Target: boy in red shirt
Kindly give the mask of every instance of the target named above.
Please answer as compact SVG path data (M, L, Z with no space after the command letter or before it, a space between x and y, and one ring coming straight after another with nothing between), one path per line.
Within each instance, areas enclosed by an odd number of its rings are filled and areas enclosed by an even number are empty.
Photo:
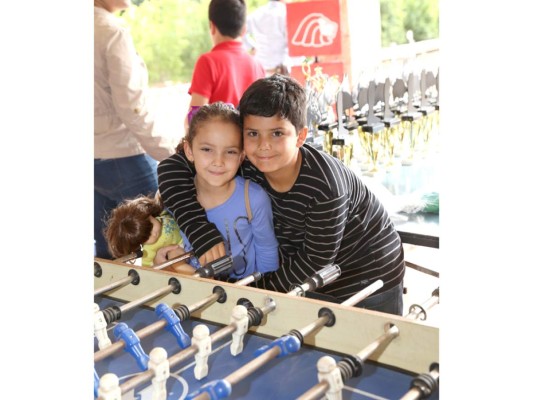
M265 76L265 72L261 64L246 51L242 42L246 21L246 3L242 0L211 0L208 11L210 33L214 46L210 52L202 54L198 59L194 69L190 88L188 92L191 96L189 111L193 107L212 103L219 101L232 104L237 107L241 96L251 83ZM186 128L188 124L187 118L185 124Z

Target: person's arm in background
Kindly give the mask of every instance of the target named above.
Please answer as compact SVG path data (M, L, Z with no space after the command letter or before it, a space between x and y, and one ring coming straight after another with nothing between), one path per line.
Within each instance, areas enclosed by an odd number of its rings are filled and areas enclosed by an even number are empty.
M195 254L202 265L215 260L225 255L225 249L223 239L215 224L208 222L204 208L197 201L194 180L195 172L182 151L158 163L158 175L159 189L165 208L169 210L177 222L179 227L185 234L194 248Z
M208 104L213 90L213 83L210 78L212 75L210 66L206 58L201 55L196 62L191 80L191 85L188 91L191 97L187 114L184 121L185 131L187 131L189 125L188 114L192 107L199 107L203 105Z
M109 75L109 81L112 97L113 105L120 119L135 136L143 148L150 156L159 161L163 160L173 154L176 144L169 138L154 133L154 118L147 105L148 83L148 74L144 63L136 51L131 37L126 30L118 30L108 44L106 57Z
M249 16L247 20L246 30L243 36L242 37L242 42L247 52L252 55L255 55L256 49L256 43L255 39L253 35L252 27L250 21L251 21Z
M190 120L192 119L193 114L190 113L194 109L202 106L208 104L208 98L198 94L194 93L192 93L188 111L185 117L184 124L185 132L187 132L189 127Z

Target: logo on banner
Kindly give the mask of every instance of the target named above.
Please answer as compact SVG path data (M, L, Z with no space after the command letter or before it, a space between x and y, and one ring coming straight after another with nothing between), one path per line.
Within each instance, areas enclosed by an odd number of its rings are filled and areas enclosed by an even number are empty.
M330 19L322 13L311 13L301 20L291 40L291 44L298 46L318 48L332 45L337 35L339 26L338 24Z
M342 53L341 44L341 32L340 17L339 0L321 0L317 1L311 1L287 3L287 33L289 49L289 53L290 57L305 56L338 55Z

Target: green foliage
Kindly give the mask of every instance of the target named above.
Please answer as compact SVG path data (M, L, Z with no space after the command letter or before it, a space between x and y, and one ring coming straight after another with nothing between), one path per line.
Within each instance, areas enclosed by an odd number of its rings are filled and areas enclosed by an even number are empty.
M137 50L146 63L150 76L151 85L168 81L177 82L190 82L195 62L199 55L210 50L212 43L210 38L207 11L209 0L145 0L137 7L130 7L123 17L131 29L132 36Z
M389 47L391 43L402 44L407 43L406 32L412 30L415 41L431 39L439 37L439 0L380 0L382 43L382 47Z
M270 0L247 0L246 2L248 14L249 13L251 12L262 5L266 4Z
M434 38L438 37L439 32L438 11L438 0L426 0L422 1L418 0L405 0L405 14L403 22L405 31L409 30L413 31L415 41L417 41Z
M380 0L381 23L382 43L382 47L388 47L393 42L398 44L402 44L407 42L405 35L405 32L403 24L404 16L403 0Z

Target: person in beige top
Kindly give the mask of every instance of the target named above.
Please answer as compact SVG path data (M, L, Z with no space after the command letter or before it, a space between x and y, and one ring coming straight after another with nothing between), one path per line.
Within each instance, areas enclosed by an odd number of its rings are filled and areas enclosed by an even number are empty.
M130 0L94 0L94 225L95 257L112 259L103 234L106 219L111 210L124 200L141 195L155 195L157 188L157 163L173 154L178 140L178 131L175 136L175 141L154 132L154 119L147 102L148 76L146 66L136 51L129 31L114 13L132 6Z

